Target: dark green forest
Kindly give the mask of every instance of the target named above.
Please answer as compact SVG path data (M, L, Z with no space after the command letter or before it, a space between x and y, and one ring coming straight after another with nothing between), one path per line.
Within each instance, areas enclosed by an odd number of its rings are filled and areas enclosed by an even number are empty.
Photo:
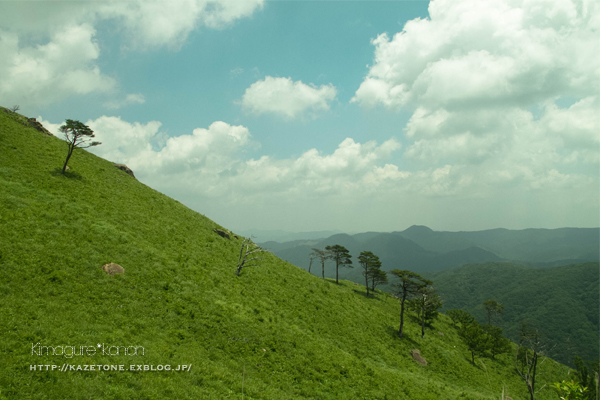
M504 306L504 311L497 323L505 329L506 335L514 341L518 340L521 321L525 321L538 328L545 338L551 357L573 366L573 359L576 355L588 360L598 359L599 349L598 345L599 319L599 263L589 263L547 268L533 268L520 265L504 263L488 263L478 265L472 264L425 275L436 282L435 286L444 300L444 309L458 308L469 311L482 323L487 318L483 303L487 299L495 299Z

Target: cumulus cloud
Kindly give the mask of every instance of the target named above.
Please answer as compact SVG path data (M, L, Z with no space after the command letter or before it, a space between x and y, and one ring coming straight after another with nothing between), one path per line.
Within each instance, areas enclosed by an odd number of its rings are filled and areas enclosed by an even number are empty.
M0 31L0 52L3 56L0 61L0 101L10 103L41 105L58 101L72 94L86 94L92 92L106 92L112 90L115 84L115 80L101 73L95 62L99 55L99 48L94 39L95 31L91 25L84 24L66 27L62 30L56 32L47 44L29 47L20 47L18 35Z
M265 0L238 1L234 0L209 1L205 0L180 0L175 3L161 0L145 1L112 2L98 5L98 18L115 18L120 21L129 39L128 47L142 49L155 48L165 46L178 49L192 31L200 26L216 29L222 29L239 19L251 16L258 9L262 9Z
M570 157L568 162L572 162L576 159L581 162L598 164L600 161L600 117L600 100L599 96L591 96L580 100L572 105L568 108L559 108L555 103L551 102L546 105L545 112L539 122L540 128L548 136L560 141L560 146L564 152L570 153Z
M49 104L62 100L68 96L92 93L108 93L114 91L116 84L114 79L103 74L97 64L100 53L94 26L101 20L114 20L114 27L123 35L122 47L133 50L147 50L163 47L178 49L193 30L202 27L221 30L239 19L251 16L255 11L262 8L264 0L237 1L233 0L182 0L175 3L161 0L147 1L135 0L120 2L0 2L0 102L24 106ZM109 108L118 108L124 105L144 102L142 96L133 94L120 101L112 101L105 104Z
M559 108L552 101L546 105L540 118L536 119L532 112L515 107L502 109L470 110L448 112L444 110L430 111L418 108L406 126L407 137L417 139L407 145L404 157L418 161L421 165L452 166L451 173L444 179L453 183L446 187L448 194L460 193L464 196L491 196L500 191L517 188L525 192L529 190L575 190L587 191L598 186L598 167L600 151L599 125L597 96L591 96L577 102L568 108Z
M285 201L295 198L318 198L330 196L357 196L364 190L364 183L368 181L371 188L376 188L387 176L377 173L378 163L390 157L391 153L400 148L400 144L392 138L378 146L376 142L372 141L361 144L347 137L332 154L323 154L316 149L309 149L297 158L283 159L275 159L269 156L264 156L257 160L249 160L237 166L234 186L243 190L242 198L251 197L255 198L264 196L281 198Z
M169 138L161 149L157 151L148 148L129 159L132 167L143 169L145 174L157 173L171 176L184 175L190 172L204 179L219 179L220 174L225 173L237 162L237 156L240 150L249 142L250 134L247 128L242 126L233 126L221 121L216 121L207 128L195 128L191 135L183 135Z
M131 123L122 120L118 117L113 117L103 116L94 120L90 120L85 123L94 131L95 136L95 140L100 141L103 145L92 148L90 151L108 160L116 162L128 162L139 154L147 151L151 151L154 143L156 147L162 145L161 141L163 138L159 131L162 124L157 121L151 121L145 124L137 122Z
M264 0L180 0L173 2L158 0L132 0L123 2L116 1L102 2L91 1L75 2L33 1L0 3L0 25L6 30L26 37L37 38L54 32L70 25L79 25L85 22L93 25L102 20L112 20L116 22L116 26L126 37L126 47L141 49L157 48L164 46L175 48L179 47L192 31L202 26L213 29L223 29L239 19L249 17L264 6ZM26 14L28 18L21 18Z
M88 120L85 124L91 128L95 136L94 140L102 143L101 146L94 147L87 150L101 157L114 162L128 162L143 152L158 148L162 148L166 142L166 138L164 133L159 130L162 125L159 121L151 121L144 124L137 122L131 123L124 121L119 117L102 116L94 120ZM45 128L56 136L62 138L63 134L58 130L63 123L52 123L39 116L37 119Z
M593 55L597 49L597 30L600 25L599 4L583 0L565 0L557 2L535 1L516 3L506 0L483 2L475 0L436 0L429 4L430 19L417 19L407 22L403 30L392 37L382 34L372 41L375 48L374 63L352 100L368 108L380 104L391 109L419 106L430 108L442 107L447 109L509 105L530 105L553 96L566 95L585 97L596 93L600 82L600 60Z
M577 152L574 157L582 157L591 137L583 137L565 121L564 109L557 108L545 119L535 120L531 115L519 114L521 126L512 127L510 144L481 145L488 152L504 145L522 150L512 152L510 157L484 157L460 163L426 163L421 168L405 169L396 160L401 147L397 140L358 142L351 138L344 139L333 152L326 153L314 148L305 149L299 156L281 159L267 154L253 158L246 157L246 150L258 148L248 128L217 121L204 128L196 128L190 133L168 138L161 130L161 122L131 123L116 117L102 117L86 122L103 144L88 150L111 161L124 163L131 167L139 180L234 228L243 224L264 226L266 220L285 221L301 229L333 225L341 227L375 223L374 229L398 229L404 224L413 223L415 215L421 223L435 226L443 221L459 225L477 213L489 213L492 208L516 207L517 212L497 213L503 217L495 221L493 212L483 226L475 224L471 228L489 228L489 224L524 228L523 210L535 208L537 217L546 209L553 210L557 205L565 207L575 204L583 210L582 216L597 212L598 179L583 173L565 172L553 167L552 157L561 157L554 143L540 148L538 135L545 135L547 126L554 126L553 141L574 140L573 147L564 149L566 153ZM480 136L463 139L462 133L449 136L457 141L439 149L429 149L435 142L424 142L411 150L415 161L433 151L469 154L460 148ZM594 105L590 99L570 106L584 116ZM40 119L52 133L60 126ZM551 220L569 223L572 219L558 215ZM532 129L530 136L516 134L520 129ZM445 206L439 207L438 198L443 198ZM583 127L592 121L578 121ZM484 125L486 115L479 117ZM497 128L508 129L508 123ZM382 222L381 213L387 216ZM586 226L585 218L579 221Z
M598 96L591 96L580 100L568 108L560 108L553 102L547 103L543 109L543 115L536 120L532 112L516 107L499 109L467 110L449 112L441 108L434 111L418 108L407 124L405 130L407 137L416 139L407 147L406 156L422 160L452 159L457 162L470 164L489 163L496 159L521 164L541 163L542 159L548 168L558 163L565 162L577 155L578 160L583 163L598 163L598 154L600 147L598 110L600 104Z
M275 78L268 75L264 80L260 80L252 84L245 92L242 98L241 104L245 110L259 115L265 113L270 113L282 115L289 118L293 118L303 114L308 110L315 112L323 110L329 110L330 104L336 97L337 91L333 85L322 85L318 88L312 84L308 85L298 81L293 82L291 78Z
M153 186L188 190L202 196L223 196L231 202L249 198L279 197L283 198L361 195L366 189L375 191L383 184L407 178L411 173L400 171L396 165L382 163L401 147L398 141L391 139L379 144L374 141L359 143L350 138L343 140L332 154L325 154L314 148L306 150L298 158L278 159L266 154L256 159L244 157L245 151L256 147L248 128L219 121L214 122L207 128L195 128L192 133L166 138L160 130L161 122L153 121L144 124L127 122L118 117L103 116L85 123L95 132L96 138L102 145L88 149L93 153L111 161L125 163L133 169L138 177ZM53 124L40 118L42 124L53 133L57 133L60 124Z
M434 0L429 5L430 19L416 19L406 23L403 30L392 37L383 33L372 41L375 48L374 62L351 101L365 108L381 106L391 111L407 109L413 113L404 130L407 142L403 156L418 166L404 186L432 196L492 197L503 191L520 190L522 194L532 190L580 190L587 193L598 186L598 168L600 149L599 116L600 59L595 55L598 49L597 32L600 25L600 4L583 0L513 2L509 0L482 2L474 0ZM576 99L570 107L558 107L560 97Z

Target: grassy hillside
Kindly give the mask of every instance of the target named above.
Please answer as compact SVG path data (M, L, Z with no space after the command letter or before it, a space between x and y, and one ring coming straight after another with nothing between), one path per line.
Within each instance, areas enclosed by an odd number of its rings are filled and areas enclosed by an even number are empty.
M505 327L508 337L517 340L521 321L526 320L538 327L545 335L549 344L556 346L552 353L554 358L565 363L572 363L574 354L589 360L597 359L599 352L599 263L589 263L541 269L506 263L489 263L477 265L468 265L439 272L428 274L445 300L445 309L457 308L469 311L481 322L487 321L487 315L483 307L483 301L494 298L505 306L501 325Z
M220 225L146 186L104 160L84 151L76 151L69 164L71 169L64 177L59 171L66 154L65 142L21 125L19 116L0 111L0 343L0 399L227 399L498 399L503 390L514 399L526 398L525 386L514 373L510 354L495 360L477 359L475 366L446 316L439 319L421 340L419 328L407 317L406 338L397 339L399 302L381 293L375 298L366 298L361 286L345 281L338 286L267 254L258 267L245 269L238 278L234 273L242 238L227 240L211 231ZM72 371L32 370L32 365L59 365L67 363L77 366L92 365L154 365L191 365L190 372L114 371ZM42 346L89 346L85 350L114 346L142 346L145 354L125 355L84 354L68 358L58 355L37 355L37 342ZM550 361L543 364L539 385L567 378L568 367ZM108 276L100 267L112 261L126 268L123 275ZM429 361L427 366L418 365L409 354L415 348ZM547 387L540 392L539 399L553 399L556 395Z

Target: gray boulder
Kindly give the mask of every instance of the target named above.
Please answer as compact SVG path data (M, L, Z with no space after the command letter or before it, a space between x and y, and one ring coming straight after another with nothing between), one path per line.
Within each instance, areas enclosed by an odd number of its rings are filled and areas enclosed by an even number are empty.
M128 165L115 163L114 166L119 169L125 172L131 176L135 179L135 177L133 171L127 166Z

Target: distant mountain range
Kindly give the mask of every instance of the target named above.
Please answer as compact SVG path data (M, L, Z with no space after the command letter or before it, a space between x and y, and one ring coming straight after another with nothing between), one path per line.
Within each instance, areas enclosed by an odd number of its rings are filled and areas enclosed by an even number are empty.
M537 267L549 267L568 264L600 261L600 228L527 229L523 230L494 229L490 230L466 232L454 232L434 231L428 227L415 225L405 230L390 233L374 232L359 233L354 235L336 234L323 239L297 240L286 242L265 241L260 244L281 258L301 268L308 269L310 254L313 248L323 248L329 245L339 244L347 248L353 257L355 267L358 267L356 258L363 250L371 251L381 259L383 270L406 269L418 272L426 272L439 271L469 263L497 262L501 261L519 263ZM363 280L360 268L340 270L340 278L359 282ZM326 268L326 276L333 277L335 273L330 262ZM319 275L320 271L314 263L312 273Z
M592 261L598 261L600 250L600 228L573 228L509 230L505 229L495 229L479 231L449 232L436 232L424 226L413 226L404 231L395 233L413 241L428 250L441 253L465 249L476 246L494 253L504 259L512 261L519 261L540 266L563 265L569 263Z

